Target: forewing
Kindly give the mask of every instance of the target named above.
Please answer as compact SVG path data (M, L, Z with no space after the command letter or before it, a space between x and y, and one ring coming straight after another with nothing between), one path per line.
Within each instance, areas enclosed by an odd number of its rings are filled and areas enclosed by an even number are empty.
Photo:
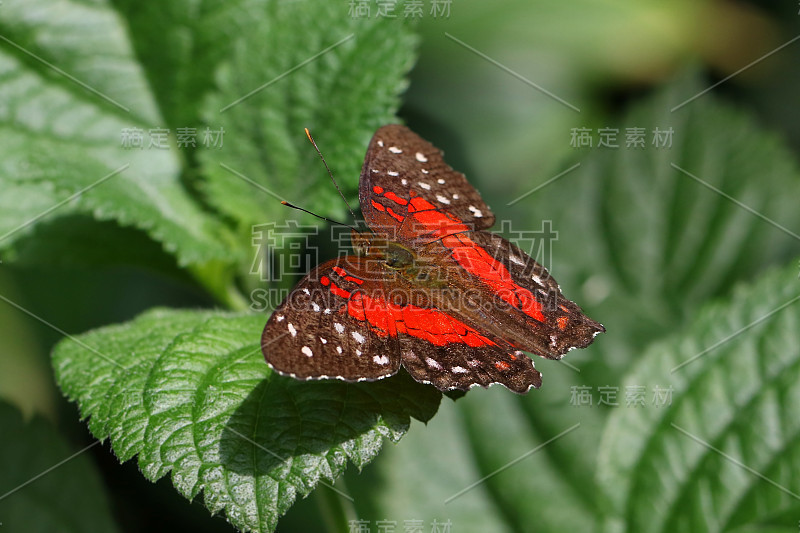
M265 327L262 336L262 351L268 364L279 373L301 379L337 378L347 381L372 381L396 374L400 365L400 352L397 339L384 330L377 329L369 320L378 324L387 311L380 308L380 301L368 297L372 292L380 290L381 281L365 275L369 270L365 259L350 255L323 263L306 276L272 314Z
M445 162L441 151L404 126L395 124L384 126L377 130L369 144L360 178L359 191L361 209L368 226L375 231L382 231L375 228L398 227L404 223L409 211L409 200L418 197L437 209L450 214L452 218L477 229L490 228L494 222L494 215L482 199L477 190L470 185L463 174L454 170Z

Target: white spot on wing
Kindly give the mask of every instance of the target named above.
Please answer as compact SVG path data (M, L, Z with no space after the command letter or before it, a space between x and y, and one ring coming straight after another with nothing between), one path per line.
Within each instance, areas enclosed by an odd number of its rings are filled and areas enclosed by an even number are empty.
M418 185L422 188L426 190L430 190L431 188L432 187L428 184L423 182L418 182Z
M453 196L452 196L454 200L455 200L459 199L459 195L456 193L457 194L453 194Z
M425 360L428 365L428 366L441 370L442 368L440 364L436 361L431 358L427 357Z
M436 198L439 202L446 204L450 204L450 200L445 197L441 195L437 195Z
M337 346L336 349L337 353L342 354L342 350L343 351L341 346Z
M303 346L301 350L302 353L309 357L313 357L313 353L310 347L306 346Z
M371 172L376 173L380 172L379 171L378 169L371 169Z
M323 312L323 314L327 315L331 314L331 310L330 308L326 308Z
M518 257L511 255L509 258L511 262L512 262L518 265L524 266L525 264L523 260Z
M361 356L362 354L362 352L360 350L356 349L355 351L357 356Z
M316 302L312 302L312 308L314 312L319 312L321 308L320 307Z
M557 344L557 337L554 335L550 335L550 346L555 347Z
M277 323L278 322L282 322L285 318L286 317L282 315L278 315L276 318Z
M388 357L384 355L378 356L377 355L373 357L374 362L380 365L384 365L389 364L389 359Z
M420 152L416 152L415 156L418 161L424 163L428 161L428 160L425 156L425 155Z
M363 344L364 343L366 339L365 338L361 333L357 331L353 331L351 334L354 340L355 340L359 343Z
M543 285L542 281L540 277L534 274L531 277L532 280L536 283L540 285Z
M480 218L483 216L481 210L477 208L474 206L470 205L468 208L473 214L475 218Z
M382 140L378 140L377 142L378 146L383 147L384 145L383 141Z
M288 329L292 337L296 337L297 333L297 331L293 325L294 324L288 323Z
M401 184L405 186L408 183L406 179L401 179Z
M469 372L464 368L460 366L456 366L451 369L453 373L465 373Z
M327 344L327 340L324 338L320 337L320 340L322 344Z
M402 153L402 150L395 146L392 146L388 148L389 151L395 154L399 154Z
M438 184L445 184L445 180L441 178L440 177L437 181Z
M388 171L387 174L391 176L398 176L399 174L398 172L394 171Z
M334 325L335 330L340 334L344 332L345 328L341 323L336 322Z
M476 360L477 359L473 359L468 361L468 365L472 367L476 367L480 366L480 361Z
M429 171L425 169L421 169L421 172L424 174L429 174Z
M303 288L303 292L307 295L311 294L310 293L308 288Z

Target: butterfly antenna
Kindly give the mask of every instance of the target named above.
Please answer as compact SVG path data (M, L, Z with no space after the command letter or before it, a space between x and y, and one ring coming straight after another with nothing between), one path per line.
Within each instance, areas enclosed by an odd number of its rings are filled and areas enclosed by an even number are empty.
M328 165L323 156L316 143L309 132L308 128L304 128L307 136L310 141L321 159L329 175L329 176L346 205L350 213L354 220L356 220L356 217L350 205L336 182Z
M309 214L315 217L337 225L340 225L358 231L357 229L350 225L322 216L303 208L290 203L286 201L281 201L281 204L286 206Z

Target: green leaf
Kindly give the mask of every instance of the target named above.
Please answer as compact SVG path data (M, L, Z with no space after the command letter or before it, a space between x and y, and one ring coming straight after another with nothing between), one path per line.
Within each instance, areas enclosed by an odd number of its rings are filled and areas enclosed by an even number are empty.
M638 349L692 317L695 309L708 299L726 295L735 281L751 279L760 271L800 253L800 240L790 233L800 234L800 213L794 200L800 196L800 173L793 155L776 135L762 128L752 117L706 93L671 113L672 109L703 91L705 85L691 77L683 77L637 105L618 123L599 125L618 129L617 148L597 148L597 127L593 128L595 147L576 149L581 166L518 204L520 208L536 205L536 228L540 219L551 220L559 236L553 247L555 276L568 293L583 288L583 298L573 297L591 308L595 316L610 330L627 331L630 335L602 339L609 357L619 369L630 363ZM642 128L645 132L645 148L625 147L626 128ZM651 144L654 129L674 130L671 148L657 148ZM709 187L714 187L747 207L742 207ZM594 126L575 122L575 127ZM564 142L570 142L567 130Z
M768 526L794 532L800 505L800 423L795 408L800 402L800 294L796 263L781 271L771 272L751 286L739 288L730 301L705 307L685 334L673 336L651 347L625 381L625 385L646 387L647 394L645 406L617 409L610 418L601 443L598 464L598 481L605 497L608 530L645 532L753 530ZM670 405L652 401L658 387L672 391Z
M55 531L67 533L111 533L119 531L111 516L110 504L106 498L102 482L88 455L67 444L53 428L40 417L26 423L16 408L0 401L0 426L3 432L0 441L0 523L5 531L23 531L31 533L51 533Z
M126 149L120 144L125 128L137 128L144 131L165 126L126 35L124 22L105 4L64 1L57 4L35 0L25 4L13 3L4 5L0 29L4 41L0 51L0 70L4 79L0 87L0 132L3 138L0 156L0 249L28 234L35 223L77 213L142 229L178 258L181 265L206 263L214 260L231 261L231 252L222 245L226 232L220 224L201 210L181 184L179 155L174 145L166 149L148 148L148 138L143 149Z
M236 27L236 19L244 15L264 17L264 1L232 0L224 3L190 0L174 0L170 2L143 3L132 0L114 0L114 5L126 22L129 38L164 120L164 126L174 128L198 126L201 104L208 92L214 90L214 73L220 62L230 55L237 36L230 31Z
M594 484L587 481L587 473L596 471L597 447L609 409L597 406L599 387L616 387L649 343L683 326L709 298L726 295L737 280L750 280L761 271L800 252L799 241L670 166L671 162L793 231L800 234L800 213L791 202L800 195L799 172L793 156L781 141L740 110L721 102L710 92L672 113L671 109L704 89L695 79L682 78L633 106L618 123L587 124L576 121L574 127L594 127L595 148L576 151L581 166L511 207L521 209L510 217L530 223L520 229L540 229L544 220L550 220L559 237L552 245L552 272L568 296L578 302L589 316L602 322L609 331L587 349L571 352L565 361L580 369L580 373L542 361L543 387L532 399L515 399L521 406L514 411L523 413L518 425L532 436L548 437L579 421L579 438L565 438L547 449L556 468L553 480L537 471L542 487L568 481L579 512L570 509L571 518L591 516L591 509L602 509ZM619 149L596 148L597 126L619 128ZM674 128L672 149L658 149L649 144L654 128ZM626 127L644 128L647 133L646 149L625 148ZM595 406L576 406L571 399L576 387L589 387ZM546 176L509 197L513 199L550 179ZM492 454L491 448L477 439L474 445ZM616 400L625 406L624 389L620 389ZM509 494L505 504L512 507L515 495ZM564 142L568 143L569 131L564 131ZM479 422L481 416L468 414Z
M469 397L460 405L465 428L476 466L484 477L507 465L512 465L486 480L487 489L509 523L519 531L527 530L534 522L540 532L587 531L592 529L596 514L596 494L586 472L592 472L595 464L594 443L601 432L606 412L598 406L580 406L571 404L572 387L585 385L587 378L564 365L554 362L547 364L537 357L536 363L546 380L542 388L523 398L500 394L496 391L482 398ZM497 435L503 435L504 446L497 446Z
M357 519L369 521L373 532L379 520L396 521L396 531L404 531L404 527L412 520L422 520L424 531L431 531L434 520L441 524L451 521L451 531L490 531L500 533L514 530L493 497L487 483L477 483L485 474L478 466L470 449L469 435L461 424L459 406L463 400L457 402L445 401L434 419L424 427L416 427L398 445L385 450L375 462L358 475L345 474L347 485L355 499ZM480 402L485 401L488 391L475 390L466 396ZM509 396L508 391L496 386L490 393Z
M199 151L206 181L204 189L209 202L236 221L249 233L252 224L285 219L288 213L275 198L287 198L323 215L340 216L347 211L302 129L308 126L344 192L353 200L367 142L379 125L397 121L393 113L399 106L399 94L408 85L405 76L413 64L416 38L402 17L351 18L346 4L321 1L275 2L259 7L257 17L245 9L234 23L237 40L228 60L219 67L216 78L218 91L208 96L202 118L213 128L224 127L224 146Z
M110 437L113 450L124 461L136 455L143 474L152 481L170 473L176 489L190 500L202 492L205 503L212 513L224 510L231 524L246 531L271 531L298 496L306 496L318 483L333 482L350 461L360 469L377 455L384 437L396 442L408 429L411 417L426 421L436 413L441 395L435 389L416 383L406 374L375 383L303 382L273 374L263 360L259 342L264 316L164 310L151 311L126 324L103 328L60 343L53 352L56 377L66 395L77 402L95 437Z

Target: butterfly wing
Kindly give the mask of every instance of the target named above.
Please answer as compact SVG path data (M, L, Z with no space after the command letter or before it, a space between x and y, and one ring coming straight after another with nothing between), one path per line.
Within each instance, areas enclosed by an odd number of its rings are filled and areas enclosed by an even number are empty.
M453 219L476 229L484 229L493 226L495 217L478 192L468 182L463 174L454 170L444 161L442 152L404 126L395 124L381 127L374 135L367 150L359 184L359 195L362 212L368 226L372 229L398 227L404 224L410 209L419 212L422 208L408 201L413 198L419 198L415 202L429 206L423 209L440 209L452 215Z
M418 309L406 310L404 318L407 334L401 336L402 364L416 381L434 385L439 390L467 390L475 386L487 387L493 384L500 384L517 393L523 394L541 386L541 375L535 368L532 360L503 339L478 331L451 315L438 309ZM417 329L408 326L416 322L421 326Z
M441 390L466 390L473 386L499 383L516 392L523 393L541 384L541 376L529 358L500 338L482 333L443 311L430 306L426 291L414 291L396 272L379 267L381 262L359 257L349 256L324 263L304 278L271 316L262 334L262 348L266 361L279 373L301 379L335 378L350 381L376 380L395 374L402 362L415 380L432 384Z
M448 235L419 249L421 259L432 255L439 258L446 255L448 260L436 259L439 264L445 264L450 273L446 275L452 288L447 294L459 296L447 306L447 310L469 323L480 324L481 329L504 338L517 348L551 359L560 359L569 350L588 346L597 334L606 330L602 325L584 315L579 307L563 295L558 284L549 274L547 270L516 245L497 235L482 231Z
M599 333L605 332L604 326L585 315L577 304L564 296L559 285L547 270L519 247L500 236L489 232L474 232L473 240L499 263L507 269L515 285L534 294L541 307L541 311L545 321L534 321L535 333L538 338L545 336L549 340L546 353L540 354L550 358L560 358L570 350L588 346Z
M262 351L268 364L279 373L301 379L337 378L347 381L372 381L395 374L401 365L398 340L375 328L367 317L378 323L375 315L381 311L365 296L381 285L379 281L350 276L349 272L367 273L366 259L348 255L322 264L305 276L273 313L265 326L262 336Z

